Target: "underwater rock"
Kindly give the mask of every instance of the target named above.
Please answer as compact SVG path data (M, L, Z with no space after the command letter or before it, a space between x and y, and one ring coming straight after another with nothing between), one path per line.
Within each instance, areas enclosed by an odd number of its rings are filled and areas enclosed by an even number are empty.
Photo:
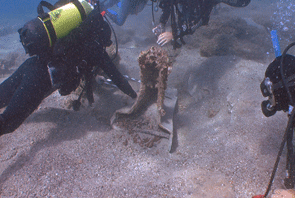
M236 55L248 59L256 60L263 59L272 49L272 43L269 35L267 29L263 25L259 24L250 18L229 17L225 20L223 19L215 18L210 21L209 25L199 28L191 37L191 42L188 42L188 48L200 48L200 52L201 56L208 57L215 56Z
M122 45L123 45L131 41L132 41L132 40L135 35L135 30L131 29L124 29L120 27L115 27L115 31L117 35L118 43Z
M129 109L123 109L116 111L111 120L112 127L121 130L128 130L130 135L135 133L133 132L141 132L136 134L136 139L145 139L145 146L149 147L161 138L170 139L170 135L168 131L165 133L158 132L159 128L165 130L165 127L162 127L161 120L166 114L164 107L165 91L167 87L167 82L168 76L171 72L172 68L172 64L168 57L167 52L158 47L151 47L149 50L141 52L138 59L140 70L140 74L141 82L138 96L133 106ZM139 138L138 136L142 136L148 134L150 138L144 137ZM176 104L176 100L172 100L172 106ZM159 136L160 138L154 138Z
M205 57L216 56L223 56L227 55L231 52L232 46L232 41L229 35L216 35L214 38L201 45L200 51L200 55Z

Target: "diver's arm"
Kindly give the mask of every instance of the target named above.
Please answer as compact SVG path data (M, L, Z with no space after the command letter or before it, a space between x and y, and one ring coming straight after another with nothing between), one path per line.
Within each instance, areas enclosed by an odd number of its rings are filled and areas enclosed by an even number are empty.
M172 1L171 3L170 0L162 0L159 5L159 6L162 10L162 15L160 17L160 23L164 24L165 26L170 16L171 12Z
M181 24L178 25L179 31L178 30L179 34L176 37L176 39L184 37L186 35L190 35L194 33L199 27L203 26L208 25L210 17L211 12L216 3L208 1L209 2L203 2L203 3L199 5L201 9L197 12L195 13L191 13L192 16L191 17L188 25L186 28L182 28L185 27ZM191 6L193 6L192 4Z
M118 70L106 52L105 51L102 55L100 62L100 67L107 75L120 90L129 96L136 99L137 95L136 93L130 85L129 83L124 77Z
M169 18L171 13L171 9L172 3L168 0L162 0L159 5L159 7L162 9L162 13L160 17L159 23L156 27L152 29L152 32L157 36L158 36L165 32L165 26Z

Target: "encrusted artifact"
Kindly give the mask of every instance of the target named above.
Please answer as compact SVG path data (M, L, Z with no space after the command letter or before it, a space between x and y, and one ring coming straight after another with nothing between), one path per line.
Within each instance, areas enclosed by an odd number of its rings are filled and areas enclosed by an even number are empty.
M164 107L165 91L167 87L167 83L168 77L172 70L172 64L168 57L168 55L166 51L158 47L152 47L148 50L140 53L138 60L140 68L140 76L141 80L140 89L136 100L132 107L128 110L124 109L122 110L116 111L111 120L112 128L119 129L124 129L129 131L129 133L139 132L147 134L152 135L158 140L161 138L165 138L170 139L171 134L172 132L162 125L162 118L167 115ZM159 127L167 133L160 132L158 131ZM176 96L174 92L175 96L173 110L176 103ZM167 111L171 112L170 110Z

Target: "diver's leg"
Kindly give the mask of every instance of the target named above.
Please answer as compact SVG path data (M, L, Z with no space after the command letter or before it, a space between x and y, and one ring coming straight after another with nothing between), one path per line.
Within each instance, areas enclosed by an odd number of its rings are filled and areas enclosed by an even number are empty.
M130 0L121 0L120 2L115 5L111 8L107 9L107 16L109 16L113 22L120 26L122 26L125 22L129 14L130 8L131 10L130 5L131 5Z
M0 84L0 108L7 106L13 95L16 90L21 83L23 76L25 72L36 57L34 57L26 60L13 74Z
M24 120L35 110L46 96L51 90L51 83L50 78L46 64L46 63L40 63L37 59L29 65L23 73L21 82L16 90L13 95L5 110L1 116L4 121L4 123L0 132L0 135L12 132L21 125Z
M121 3L122 4L121 7L118 18L119 22L119 23L123 25L125 22L128 16L133 8L131 8L131 5L130 0L122 0Z

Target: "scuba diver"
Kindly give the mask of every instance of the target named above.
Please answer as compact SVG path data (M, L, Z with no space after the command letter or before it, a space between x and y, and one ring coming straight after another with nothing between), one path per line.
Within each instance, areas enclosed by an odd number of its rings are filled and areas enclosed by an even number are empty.
M100 0L100 7L102 11L106 11L107 16L115 23L120 26L122 26L125 22L129 14L137 14L142 11L146 4L147 4L148 0Z
M20 39L25 50L31 57L26 60L10 77L0 84L0 108L7 107L0 116L0 135L12 132L20 126L24 121L39 105L44 99L54 91L58 89L61 95L67 95L76 89L80 83L81 78L85 78L85 84L86 94L90 104L93 103L93 99L91 83L95 75L96 69L102 69L120 90L134 99L137 95L128 82L117 69L108 55L105 48L111 45L111 31L107 22L103 19L98 6L93 9L89 10L89 4L83 0L61 0L53 6L43 1L38 8L39 13L39 17L26 23L23 28L19 29ZM78 16L80 23L70 24L62 14L73 14L73 17ZM56 23L58 19L62 20L70 26L63 27ZM42 5L48 8L52 11L47 14L42 12ZM57 17L56 19L50 18L52 21L46 19L50 14ZM68 7L63 11L61 5ZM84 12L84 19L82 22L83 15L79 12ZM66 28L76 26L72 30ZM61 38L62 34L67 34ZM71 9L71 12L65 13ZM49 21L49 25L45 23ZM57 28L65 28L65 30ZM94 69L95 65L98 68Z
M230 0L160 0L159 6L162 10L162 14L159 21L160 21L159 25L155 27L152 31L158 38L157 43L162 46L172 41L174 48L179 48L183 44L185 44L183 37L188 34L192 34L201 26L208 25L210 14L214 6L220 3L225 3L231 6L238 7L244 7L248 5L251 0L238 0L234 1ZM165 32L165 26L170 16L171 16L171 22L172 32Z

